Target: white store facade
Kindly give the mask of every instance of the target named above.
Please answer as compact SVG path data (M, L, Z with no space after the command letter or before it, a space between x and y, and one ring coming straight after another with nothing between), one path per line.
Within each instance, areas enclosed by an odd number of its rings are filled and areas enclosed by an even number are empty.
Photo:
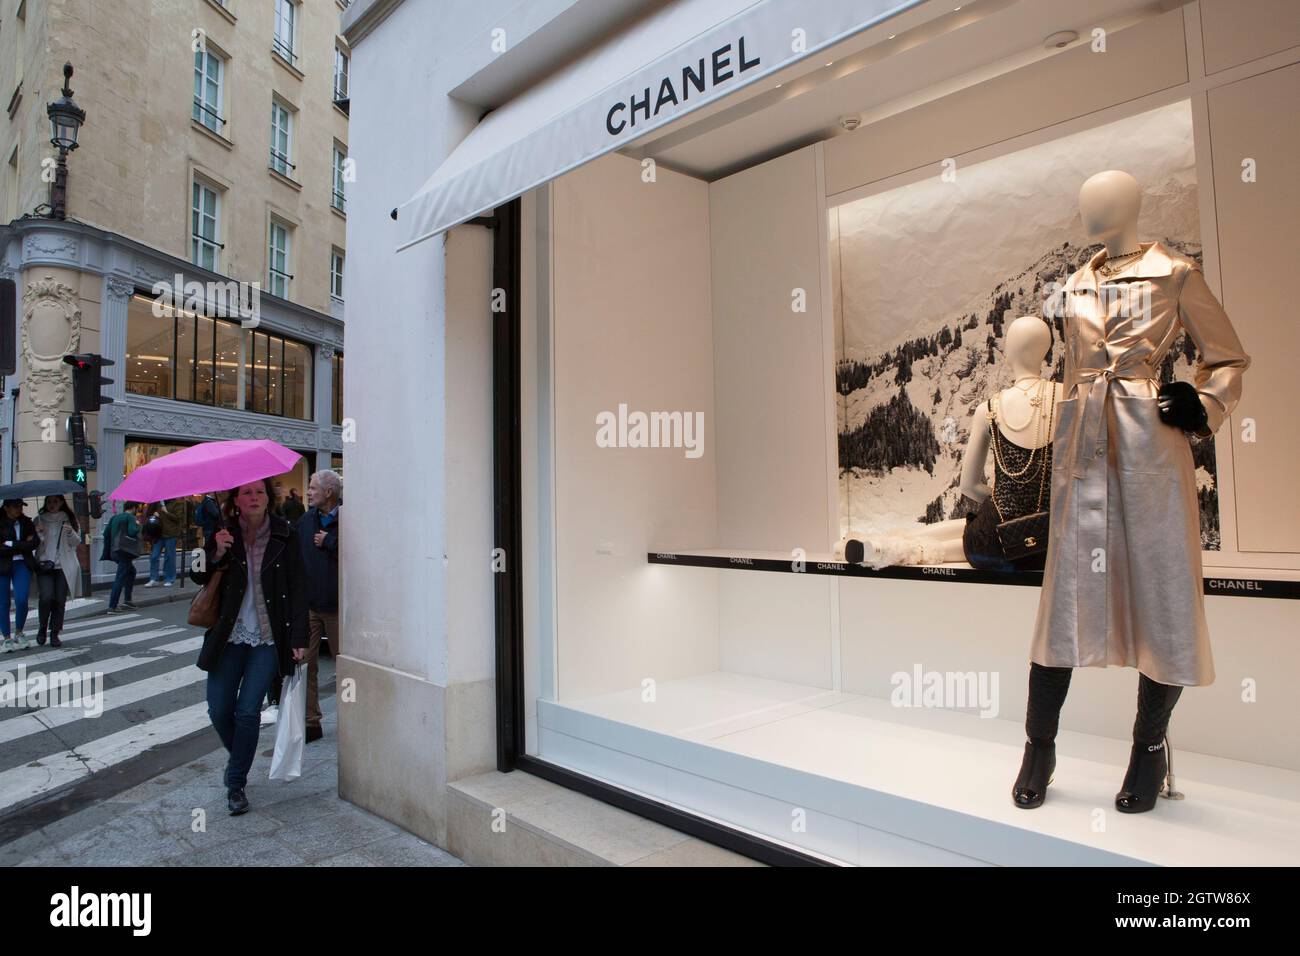
M1281 234L1300 219L1296 172L1300 15L1284 0L793 3L783 0L653 3L356 0L342 18L352 58L347 288L379 320L346 327L346 406L357 432L348 460L343 582L339 773L342 796L474 861L492 858L448 787L493 772L537 775L764 862L844 864L1237 864L1300 863L1300 741L1287 734L1287 687L1299 676L1300 516L1289 502L1300 437L1276 395L1298 396L1287 353L1300 349L1279 276L1288 274ZM1239 407L1196 461L1203 481L1205 597L1219 680L1183 695L1172 729L1186 801L1162 801L1156 813L1089 827L1089 813L1110 803L1128 755L1136 674L1121 668L1079 670L1065 710L1056 800L1029 814L1008 799L1022 747L1027 656L1042 574L981 572L962 564L870 570L845 564L835 549L861 509L897 493L907 514L950 513L944 448L923 468L846 468L845 435L892 395L910 408L963 411L999 378L1001 318L1031 303L1088 246L1073 205L1082 177L1105 168L1129 168L1146 186L1143 228L1195 256L1253 358ZM957 297L956 343L881 293L878 275L910 282L918 301L942 303L946 285L977 276ZM846 381L852 364L893 371L908 342L927 342L879 395ZM924 685L932 673L971 694L900 703L900 684ZM925 249L969 233L948 271L925 266Z

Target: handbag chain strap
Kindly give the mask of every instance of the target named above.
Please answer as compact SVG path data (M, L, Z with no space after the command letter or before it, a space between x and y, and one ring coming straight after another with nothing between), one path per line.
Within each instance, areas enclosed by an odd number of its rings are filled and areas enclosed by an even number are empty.
M998 442L1000 437L997 422L999 418L1000 393L993 393L990 404L990 425L995 456L995 466L991 496L1001 524L1006 521L996 497L997 476L999 457ZM1040 484L1034 513L1041 511L1047 471L1048 447L1051 438L1055 404L1055 385L1050 383L1053 397L1049 403L1046 419L1048 442L1040 447L1043 452L1039 465ZM1038 449L1030 449L1030 459Z

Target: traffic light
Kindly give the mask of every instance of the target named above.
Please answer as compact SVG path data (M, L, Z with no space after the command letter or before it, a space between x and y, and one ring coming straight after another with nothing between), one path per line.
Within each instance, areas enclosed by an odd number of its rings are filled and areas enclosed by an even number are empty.
M87 486L87 470L82 466L63 466L64 480L75 482L81 486L84 491Z
M100 491L94 491L89 493L89 501L88 501L90 517L97 520L101 518L104 513L103 502L104 492Z
M104 386L112 384L113 380L102 376L99 372L101 368L114 365L113 361L96 354L64 355L64 362L73 366L74 386L74 411L79 412L95 412L104 404L112 403L113 399L101 393L100 389Z

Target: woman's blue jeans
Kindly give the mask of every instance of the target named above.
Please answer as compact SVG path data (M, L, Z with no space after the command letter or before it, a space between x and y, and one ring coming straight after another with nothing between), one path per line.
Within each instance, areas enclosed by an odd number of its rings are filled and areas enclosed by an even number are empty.
M29 570L20 557L14 557L10 574L0 576L0 633L5 639L11 636L10 621L11 590L14 608L16 630L23 630L28 613L28 601L30 589L31 577Z
M230 753L224 779L228 792L245 788L259 739L261 705L274 677L278 674L278 656L274 643L255 646L245 644L227 643L214 669L209 672L207 680L207 700L210 719L223 744Z

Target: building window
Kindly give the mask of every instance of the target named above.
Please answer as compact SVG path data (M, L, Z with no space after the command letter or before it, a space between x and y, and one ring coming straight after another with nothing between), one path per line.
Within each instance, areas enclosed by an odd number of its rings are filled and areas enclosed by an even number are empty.
M155 316L153 298L138 293L129 302L126 359L126 390L131 393L307 420L313 418L313 347L272 333L242 328L240 324L162 305Z
M337 425L342 425L343 419L343 387L344 359L342 351L336 351L333 360L332 391L332 424Z
M336 103L348 100L349 96L349 72L350 60L348 54L336 45L335 54L333 89L333 98Z
M221 115L223 95L224 63L218 55L209 49L195 52L193 119L214 132L220 133L226 121Z
M332 248L331 253L330 286L330 293L334 298L343 299L343 287L344 253L336 248Z
M271 118L271 134L270 165L273 170L285 176L290 176L295 164L291 163L293 112L283 103L273 99Z
M287 299L289 295L289 285L293 277L290 273L291 257L291 239L289 227L272 219L269 230L268 259L268 290L271 294Z
M344 174L346 159L346 151L336 143L333 148L333 169L332 202L333 207L340 211L345 211L345 183Z
M295 53L296 46L295 39L298 12L297 3L292 0L275 0L275 26L273 44L273 50L290 64L294 63L296 58Z
M223 247L219 241L220 229L220 196L217 190L200 182L196 179L193 184L192 209L192 262L196 265L215 272L220 270L220 251Z
M174 397L174 372L176 344L175 320L169 309L163 311L163 316L155 316L152 298L137 294L131 298L128 307L128 323L124 375L126 391L136 394L169 399Z

